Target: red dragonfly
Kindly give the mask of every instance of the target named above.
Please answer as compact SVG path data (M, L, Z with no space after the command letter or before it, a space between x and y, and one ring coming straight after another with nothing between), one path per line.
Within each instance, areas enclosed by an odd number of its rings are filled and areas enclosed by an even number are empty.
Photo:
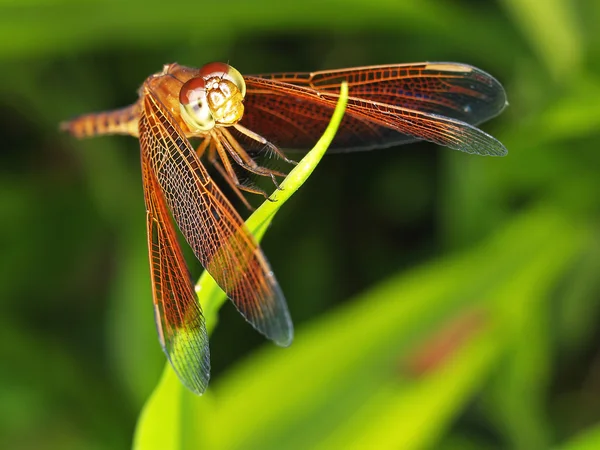
M280 345L288 346L293 338L293 327L284 296L262 251L239 215L209 175L200 158L204 153L242 200L242 190L266 195L262 190L237 176L241 169L251 174L274 178L284 174L258 164L254 156L257 151L285 158L284 149L307 150L314 145L327 126L339 96L340 82L347 81L349 89L349 100L344 118L329 151L348 151L379 148L423 140L472 154L502 156L507 151L499 141L474 126L499 114L506 105L505 91L496 79L475 67L456 63L418 63L385 65L305 73L285 73L242 76L235 68L223 63L210 63L198 69L172 64L165 65L162 71L148 77L139 90L139 100L124 109L81 116L63 124L62 128L77 137L117 134L139 137L147 220L147 232L155 314L160 343L170 363L184 385L197 394L205 392L210 372L208 340L204 319L170 215L198 259L243 315L257 330ZM199 148L192 147L189 138L200 138Z

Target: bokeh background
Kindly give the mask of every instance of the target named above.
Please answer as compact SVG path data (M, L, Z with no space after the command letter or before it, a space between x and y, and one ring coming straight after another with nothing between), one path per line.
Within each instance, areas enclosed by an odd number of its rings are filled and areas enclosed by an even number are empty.
M231 305L224 306L211 341L213 372L210 392L148 424L157 434L154 448L164 448L161 436L177 448L295 449L378 448L501 449L600 448L600 32L600 2L589 0L431 0L190 2L29 0L0 3L0 447L7 449L114 449L130 447L140 410L160 378L164 362L153 324L138 146L134 138L114 137L79 142L58 132L58 122L81 113L124 106L134 101L139 84L169 61L197 67L212 60L227 61L244 73L320 69L410 61L461 61L484 69L505 84L510 104L502 115L481 127L504 142L510 153L503 159L472 156L422 143L378 151L327 156L307 183L279 213L262 243L287 297L298 333L290 349L275 348L244 322ZM195 278L202 269L191 263Z

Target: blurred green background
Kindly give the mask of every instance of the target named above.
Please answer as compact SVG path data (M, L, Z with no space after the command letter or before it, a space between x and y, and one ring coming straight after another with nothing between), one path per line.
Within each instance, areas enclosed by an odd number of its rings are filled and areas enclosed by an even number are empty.
M169 61L197 67L212 60L227 61L243 73L303 71L373 64L421 61L459 61L480 67L504 83L511 104L502 115L481 127L504 142L510 153L503 159L472 156L422 143L378 151L329 156L275 219L262 244L286 294L298 333L292 347L282 350L263 340L227 303L211 340L213 374L210 393L200 399L177 394L182 403L160 410L157 420L143 424L155 430L154 448L313 449L378 448L503 449L600 448L600 131L600 2L559 0L431 0L191 2L31 0L0 2L0 422L0 449L114 449L130 447L140 409L159 380L164 363L153 320L137 140L118 136L80 142L58 132L58 122L78 114L132 104L142 81ZM202 269L191 265L195 277Z

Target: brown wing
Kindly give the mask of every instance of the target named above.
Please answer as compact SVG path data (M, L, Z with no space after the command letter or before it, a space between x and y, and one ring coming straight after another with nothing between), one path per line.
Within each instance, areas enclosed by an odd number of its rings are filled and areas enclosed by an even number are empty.
M293 337L293 328L284 297L266 259L241 218L209 176L178 124L157 97L146 88L143 98L143 116L140 122L140 140L145 157L177 225L198 259L232 301L243 316L259 331L280 345L289 345Z
M167 357L178 376L189 389L198 394L202 394L206 389L210 375L210 365L208 339L203 315L172 223L154 173L147 158L151 150L147 148L148 140L142 140L142 165L144 190L147 212L147 230L156 324L161 344ZM147 120L144 116L140 128L144 133L148 132Z
M498 114L506 105L505 92L499 82L486 73L471 66L453 63L423 63L415 64L379 66L308 73L298 73L246 76L247 89L245 113L241 123L248 128L262 135L280 147L292 149L308 149L313 145L326 127L336 102L341 81L348 80L350 97L344 118L330 149L332 151L347 151L386 147L422 139L465 152L487 155L503 155L507 151L497 140L473 126Z

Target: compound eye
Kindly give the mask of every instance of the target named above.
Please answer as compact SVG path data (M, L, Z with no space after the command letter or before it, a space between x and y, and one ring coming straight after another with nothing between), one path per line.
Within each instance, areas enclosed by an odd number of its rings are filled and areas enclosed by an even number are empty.
M180 109L183 118L192 131L208 131L215 127L215 120L209 106L206 91L206 80L202 77L196 77L187 81L182 87L179 95Z
M214 62L204 65L199 71L199 76L207 80L214 78L218 78L227 80L231 82L236 86L243 97L245 97L246 91L246 85L243 77L239 71L233 67L227 64L219 62Z

